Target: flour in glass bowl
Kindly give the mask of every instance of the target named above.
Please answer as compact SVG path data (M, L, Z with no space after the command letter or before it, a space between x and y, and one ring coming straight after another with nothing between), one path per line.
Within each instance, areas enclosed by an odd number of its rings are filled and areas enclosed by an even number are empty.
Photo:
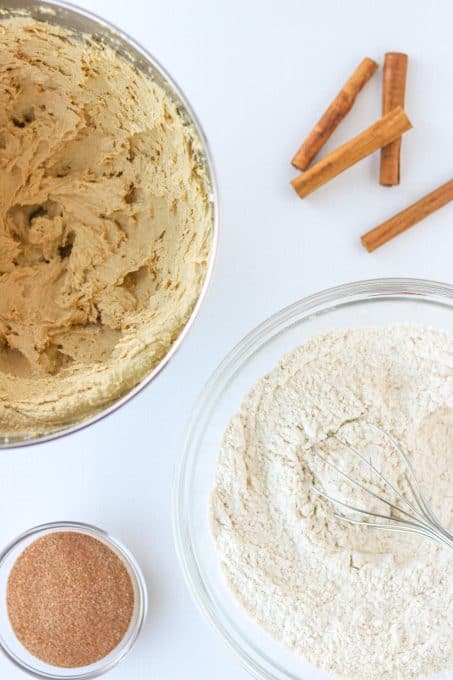
M313 445L359 481L369 483L370 471L329 436L334 433L359 449L406 494L404 466L391 446L366 423L371 422L389 432L407 451L427 498L446 528L453 529L453 334L414 325L396 325L377 328L332 331L313 337L288 355L246 395L239 413L232 418L224 435L210 507L212 529L219 558L230 588L253 619L280 643L302 656L306 661L338 677L357 680L424 678L451 669L453 656L453 554L427 538L346 524L337 519L329 502L314 491L315 484L340 498L382 513L383 508L351 486L313 454ZM383 489L377 482L372 489L382 493Z

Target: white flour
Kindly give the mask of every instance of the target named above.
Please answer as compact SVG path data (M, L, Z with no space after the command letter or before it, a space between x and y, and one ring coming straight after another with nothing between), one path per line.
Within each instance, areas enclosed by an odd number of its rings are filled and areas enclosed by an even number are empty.
M262 378L246 397L240 412L229 423L221 449L216 482L211 501L212 527L218 553L229 585L247 611L269 634L314 665L348 680L380 679L397 680L426 676L451 668L453 655L453 554L426 538L348 525L335 518L330 503L313 492L313 481L335 495L382 512L385 506L377 506L353 490L309 451L315 443L357 479L367 482L371 473L326 436L335 432L371 457L385 474L404 489L403 466L385 442L363 422L365 418L388 431L408 452L424 491L444 524L453 530L453 335L415 326L398 326L330 332L314 337L286 357L270 374Z

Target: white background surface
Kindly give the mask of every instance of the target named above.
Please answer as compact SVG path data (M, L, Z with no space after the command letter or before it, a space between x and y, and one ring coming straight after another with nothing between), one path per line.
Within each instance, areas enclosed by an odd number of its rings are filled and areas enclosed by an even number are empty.
M171 364L144 393L111 417L85 431L47 445L0 455L0 546L34 524L62 519L88 521L106 529L129 546L143 567L149 587L150 605L147 625L132 655L109 676L114 680L219 680L249 677L197 612L183 582L173 545L171 521L171 496L174 464L195 397L221 358L246 332L276 310L305 295L347 281L384 276L425 277L452 283L453 209L451 205L371 256L360 247L359 235L451 177L453 141L452 41L453 7L450 0L378 0L299 1L278 0L78 0L81 4L120 26L150 50L181 85L202 121L215 157L221 196L221 233L217 265L208 295L192 332ZM367 54L381 63L386 50L406 51L410 54L406 108L415 128L404 136L401 187L388 189L378 186L378 155L372 156L302 202L288 185L295 173L288 163L302 138L359 61ZM327 145L329 150L369 125L380 115L381 70L360 94L355 107ZM24 676L0 657L0 679L15 680Z

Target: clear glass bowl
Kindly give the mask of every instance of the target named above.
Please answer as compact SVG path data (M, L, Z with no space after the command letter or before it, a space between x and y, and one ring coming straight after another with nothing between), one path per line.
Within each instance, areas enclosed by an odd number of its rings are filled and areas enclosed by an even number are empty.
M212 227L212 236L210 254L202 290L186 324L166 354L152 370L134 387L108 405L101 408L88 417L78 421L65 424L55 430L31 437L23 436L4 436L0 434L0 449L26 446L54 439L79 430L92 424L116 410L149 385L160 372L169 362L183 342L197 315L207 290L213 272L218 238L218 192L213 161L208 142L197 116L183 92L165 69L149 52L123 31L93 13L61 0L0 0L0 20L9 16L26 14L28 16L64 27L72 31L95 36L101 42L108 45L123 58L129 61L146 76L161 87L177 106L179 115L194 132L194 138L199 148L200 161L205 169L206 179L206 191L211 209Z
M316 333L335 328L378 326L401 322L414 322L453 332L453 286L429 281L402 279L380 279L349 284L327 290L304 299L278 312L247 335L227 356L214 373L200 396L193 413L176 473L174 496L174 528L177 550L188 585L199 607L224 640L238 655L243 665L254 677L281 680L330 680L332 676L310 666L295 654L283 648L258 627L237 602L225 584L215 550L208 522L208 501L214 482L218 453L222 437L228 421L239 409L243 397L259 378L271 370L282 356ZM449 672L436 676L436 680L452 678L453 674Z
M7 546L0 555L0 648L12 662L22 670L35 677L56 680L88 680L102 675L120 663L132 649L142 628L147 612L147 593L144 578L140 568L133 556L121 543L99 528L83 523L63 521L37 526L22 534ZM71 531L86 534L97 539L109 547L123 562L131 578L134 594L134 608L129 628L120 643L105 657L90 665L73 669L56 667L42 662L27 651L16 637L9 621L6 602L8 576L16 560L26 547L45 534Z

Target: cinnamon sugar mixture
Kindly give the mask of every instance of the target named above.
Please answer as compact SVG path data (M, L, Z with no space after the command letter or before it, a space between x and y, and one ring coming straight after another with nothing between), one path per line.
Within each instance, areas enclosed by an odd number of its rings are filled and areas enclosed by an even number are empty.
M104 657L115 648L125 635L131 620L134 604L134 594L131 579L123 562L112 550L100 541L85 534L67 531L48 534L29 545L18 558L10 573L7 591L7 603L9 619L17 638L29 652L46 663L61 667L72 668L88 665Z

